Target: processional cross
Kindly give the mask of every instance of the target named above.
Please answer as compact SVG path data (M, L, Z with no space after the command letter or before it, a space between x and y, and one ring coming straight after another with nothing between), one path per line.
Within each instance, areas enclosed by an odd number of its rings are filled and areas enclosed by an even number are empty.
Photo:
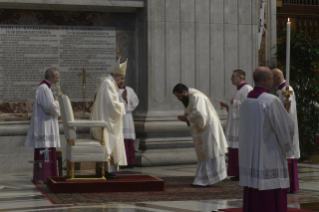
M83 68L83 72L78 74L79 77L82 77L82 81L83 87L82 86L83 92L83 118L85 118L85 110L86 106L85 97L86 91L85 93L86 87L86 77L90 77L90 74L86 74L86 70L84 66ZM83 127L83 136L85 139L85 131Z

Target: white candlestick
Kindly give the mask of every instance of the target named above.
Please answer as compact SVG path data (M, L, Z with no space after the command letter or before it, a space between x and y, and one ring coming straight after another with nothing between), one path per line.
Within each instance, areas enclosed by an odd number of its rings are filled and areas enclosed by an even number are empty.
M290 77L290 32L291 22L290 24L289 19L288 17L287 28L287 33L286 50L286 87L289 87Z

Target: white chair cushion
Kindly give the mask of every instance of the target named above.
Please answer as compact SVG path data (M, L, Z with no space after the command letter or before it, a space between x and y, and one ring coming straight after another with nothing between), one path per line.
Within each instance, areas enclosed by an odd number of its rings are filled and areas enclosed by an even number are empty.
M71 146L70 142L69 141L66 147L66 149L67 160L68 160L72 162L102 162L107 161L107 159L105 151L106 151L105 147L101 145L100 141L95 140L91 139L75 139L75 146Z

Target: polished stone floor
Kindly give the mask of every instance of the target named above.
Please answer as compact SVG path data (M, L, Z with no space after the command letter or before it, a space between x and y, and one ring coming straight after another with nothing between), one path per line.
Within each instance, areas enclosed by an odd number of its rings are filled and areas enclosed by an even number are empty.
M177 201L155 202L131 203L97 204L85 205L87 204L65 205L54 205L48 200L41 193L34 185L31 181L32 176L31 172L23 173L0 173L0 211L31 211L60 212L93 212L97 211L114 212L191 212L205 212L218 211L218 209L240 207L242 206L242 200L231 199L220 201L213 200L209 201ZM315 211L319 211L319 164L298 164L300 191L293 194L288 194L288 207L306 209ZM124 174L150 174L157 177L174 176L194 176L197 165L172 166L150 167L136 167L133 169L124 169L120 171ZM86 174L93 171L77 171L81 174Z

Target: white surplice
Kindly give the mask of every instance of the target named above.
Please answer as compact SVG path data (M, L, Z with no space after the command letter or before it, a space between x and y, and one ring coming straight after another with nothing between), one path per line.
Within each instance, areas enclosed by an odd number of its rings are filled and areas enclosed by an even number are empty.
M58 121L58 116L61 116L60 111L59 102L54 99L51 89L46 84L42 84L36 89L35 100L33 106L32 116L26 142L25 141L25 146L28 146L36 148L43 148L60 147L60 141Z
M241 103L246 99L249 92L254 89L249 85L247 84L238 90L236 91L235 98L233 102L233 104L229 104L228 106L229 112L228 110L228 115L226 133L225 132L228 145L231 148L238 148L238 143L239 123L239 112Z
M222 180L227 177L225 160L224 155L227 151L227 143L218 115L210 101L206 95L195 89L189 89L189 106L184 110L190 124L191 133L193 138L194 144L198 162L197 165L197 169L193 185L194 184L201 185L206 185L213 184Z
M289 101L291 101L291 106L288 112L289 112L289 114L294 121L294 131L293 144L293 148L294 154L291 158L290 156L289 159L299 159L300 157L299 138L298 124L297 113L296 102L295 93L292 87L290 85L288 89L294 93L289 97ZM286 86L285 85L282 89L278 90L277 91L277 95L282 102L286 100L286 99L282 93L282 91L286 90ZM284 80L283 84L285 82Z
M124 104L120 102L118 95L118 87L114 79L110 74L108 76L102 79L97 91L96 98L92 109L91 116L91 120L96 120L103 121L107 122L107 127L104 131L105 146L107 155L108 161L111 165L118 166L126 166L127 164L124 142L122 126L122 117L125 113L125 109ZM101 128L91 128L91 133L96 140L101 140Z
M126 114L123 117L123 133L124 139L131 139L135 140L136 137L135 132L134 120L133 119L132 113L138 105L139 104L139 100L137 96L132 88L128 86L126 86L127 94L127 104L125 110L126 110ZM120 101L125 101L122 96L122 92L123 93L125 89L119 89L118 95L119 94Z
M293 154L292 141L294 130L294 122L285 110L281 102L276 96L266 93L262 93L257 99L247 98L242 104L240 110L240 116L246 118L239 120L240 124L239 135L239 157L240 179L240 185L261 190L268 190L282 188L287 188L290 186L288 169L286 157L291 157Z

